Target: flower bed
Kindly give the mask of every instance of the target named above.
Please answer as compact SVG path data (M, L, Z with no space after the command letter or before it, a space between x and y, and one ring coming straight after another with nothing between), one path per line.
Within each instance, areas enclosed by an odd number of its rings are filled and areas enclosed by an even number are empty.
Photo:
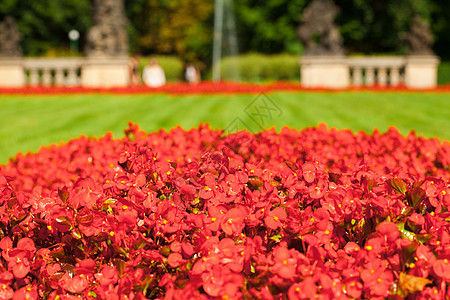
M154 88L141 85L124 87L108 88L88 88L79 86L71 87L48 87L42 86L19 88L0 88L0 94L52 94L85 93L107 93L130 94L147 94L158 93L181 94L214 94L218 93L222 94L227 93L256 93L278 91L341 91L341 90L318 88L308 88L302 87L299 83L287 82L276 82L261 84L226 82L211 82L205 81L198 84L178 83L170 83L158 88ZM391 87L385 86L375 86L371 87L351 87L345 91L386 91L409 92L417 92L417 90L409 89L404 86ZM421 92L429 92L446 93L450 92L450 85L441 85L432 89L419 90Z
M448 208L450 201L450 144L417 137L412 133L404 138L393 127L383 135L375 131L372 135L328 128L324 125L299 131L284 128L279 134L272 130L256 134L245 132L224 136L204 125L186 132L179 128L147 134L131 123L124 139L112 139L111 134L98 139L82 137L64 145L42 148L39 153L25 156L19 155L0 169L0 250L0 299L135 299L154 298L177 299L313 299L386 298L443 299L450 296L448 285L450 281L450 215Z

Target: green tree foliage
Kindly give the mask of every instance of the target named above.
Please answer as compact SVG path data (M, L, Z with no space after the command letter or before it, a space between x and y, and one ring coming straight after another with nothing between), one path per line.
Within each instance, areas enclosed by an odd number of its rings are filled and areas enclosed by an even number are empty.
M412 21L414 14L418 14L431 23L431 14L435 6L432 1L426 0L374 0L370 1L362 0L336 0L336 4L341 8L341 12L336 20L344 39L347 50L351 53L405 53L405 43L402 39L402 35L408 31Z
M282 0L269 0L265 1L253 0L240 0L234 2L238 27L238 32L240 37L240 51L245 52L252 51L270 54L284 52L299 54L302 52L302 47L297 37L296 29L300 22L302 11L308 2L307 0L292 0L288 1Z
M434 48L436 54L440 56L444 60L450 60L450 53L449 49L450 45L450 0L433 0L433 9L431 13L431 28L434 34L435 41Z
M141 0L131 1L126 1L128 16L132 23L131 34L132 48L139 51L143 54L169 54L176 55L187 61L194 61L201 59L209 58L212 41L212 30L213 2L209 0Z
M434 51L444 59L450 59L448 48L450 44L450 0L333 0L342 9L336 21L343 36L346 49L351 53L405 53L405 44L401 40L401 35L408 31L413 16L416 12L429 21L435 40ZM213 32L214 0L125 0L126 10L130 22L128 27L132 52L139 52L144 55L162 54L167 55L175 55L185 61L202 61L208 64L211 60ZM22 44L25 55L45 55L55 51L60 52L69 48L68 31L74 28L81 32L81 45L86 33L92 23L91 10L92 0L0 0L0 20L7 15L14 16L20 31L24 37ZM233 0L239 40L239 53L258 52L267 54L281 53L302 54L302 46L297 37L296 30L301 21L302 10L313 0Z
M55 54L55 51L67 50L69 47L68 32L72 29L77 29L83 36L91 24L91 15L90 0L41 0L37 1L21 0L0 0L0 20L9 14L15 18L19 30L23 36L22 44L23 52L27 55L47 55Z

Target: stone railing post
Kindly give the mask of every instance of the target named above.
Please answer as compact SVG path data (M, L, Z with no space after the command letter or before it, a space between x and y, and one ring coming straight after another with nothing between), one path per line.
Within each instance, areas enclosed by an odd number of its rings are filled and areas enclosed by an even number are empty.
M387 73L387 71L385 67L380 67L378 70L378 84L383 87L384 86L386 86L388 82Z
M439 62L439 57L432 55L412 55L406 57L405 74L405 83L407 87L423 89L432 88L436 87L437 83L437 69Z
M52 85L52 81L51 70L49 68L45 67L42 72L42 85L45 86L50 86Z
M359 86L363 85L363 71L361 67L357 66L353 68L352 84L355 86Z
M30 68L29 71L29 85L32 86L37 86L39 83L39 72L37 68Z
M394 66L395 67L391 67L390 72L390 85L396 87L394 86L398 86L400 83L400 72L399 68Z
M347 88L350 84L350 76L349 67L345 56L305 56L300 59L301 69L301 76L302 80L301 82L302 86L309 88Z
M64 69L62 68L57 68L55 69L54 84L56 86L63 86L64 84Z
M69 86L74 86L79 84L77 75L77 71L75 68L71 68L67 70L66 85Z
M129 85L129 80L128 57L90 57L85 59L81 71L81 85L85 87L124 87Z
M373 67L367 67L366 70L366 85L369 86L373 86L375 83L375 71Z
M23 60L20 58L0 58L0 87L13 87L17 88L25 86L25 74L23 66Z

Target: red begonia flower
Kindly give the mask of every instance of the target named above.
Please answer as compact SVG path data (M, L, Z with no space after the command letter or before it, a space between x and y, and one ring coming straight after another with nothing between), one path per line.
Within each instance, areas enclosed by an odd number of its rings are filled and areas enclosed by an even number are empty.
M13 300L25 300L23 299L30 300L37 300L38 298L38 293L35 286L24 286L15 292L14 295Z
M278 229L276 228L282 227L284 222L287 217L286 211L283 208L279 207L274 208L276 209L271 210L265 218L264 220L267 227L273 230Z

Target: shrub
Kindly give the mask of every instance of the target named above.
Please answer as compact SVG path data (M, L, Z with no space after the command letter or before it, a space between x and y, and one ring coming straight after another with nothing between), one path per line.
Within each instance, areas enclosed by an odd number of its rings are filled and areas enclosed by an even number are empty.
M438 84L450 84L450 62L442 62L439 64L438 71Z
M222 60L222 70L221 75L223 80L229 81L233 81L237 78L243 81L256 82L265 81L293 80L298 81L300 77L299 58L298 56L286 54L268 55L253 53L251 54L247 54L236 57L227 57Z
M284 81L289 80L293 80L298 81L300 78L300 72L299 57L294 55L282 54L277 54L279 55L274 55L270 57L270 63L266 67L263 73L263 77L271 80L275 79L276 80L282 80Z

